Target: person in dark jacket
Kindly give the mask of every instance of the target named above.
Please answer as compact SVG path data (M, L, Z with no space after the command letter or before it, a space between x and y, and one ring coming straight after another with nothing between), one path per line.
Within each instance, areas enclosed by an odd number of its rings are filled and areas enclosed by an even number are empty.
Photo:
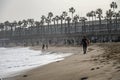
M46 49L45 48L45 44L42 45L42 50Z
M83 54L86 54L87 50L87 46L89 45L89 40L85 37L87 36L83 36L83 38L81 42L81 43L83 47Z

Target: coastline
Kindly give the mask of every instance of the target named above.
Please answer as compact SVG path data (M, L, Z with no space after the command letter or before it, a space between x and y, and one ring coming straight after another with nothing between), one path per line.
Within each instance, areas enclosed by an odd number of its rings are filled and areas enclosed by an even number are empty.
M49 50L53 51L57 52L56 51L66 52L70 53L68 52L74 53L73 55L65 58L64 60L51 63L47 65L42 66L23 73L17 76L4 79L5 80L97 80L116 80L120 78L119 76L119 72L117 73L115 73L116 69L113 67L112 60L111 63L105 63L105 64L97 62L96 57L104 53L104 49L96 45L90 45L88 49L88 53L85 55L82 54L82 48L78 47L62 47L56 48L50 47ZM114 75L116 74L115 78L113 78L113 74ZM39 48L35 48L33 49L37 49Z
M0 80L1 78L3 79L9 77L13 77L21 74L22 73L29 71L36 68L41 67L43 66L54 62L63 60L65 57L73 55L69 53L63 54L65 53L59 53L55 52L45 51L41 52L41 50L37 51L37 50L30 49L30 47L24 47L20 46L22 47L14 47L0 48L1 53L4 53L3 55L1 54L0 61L1 59L0 64L1 62L0 71L1 71L0 74ZM9 56L8 57L8 58L5 57Z

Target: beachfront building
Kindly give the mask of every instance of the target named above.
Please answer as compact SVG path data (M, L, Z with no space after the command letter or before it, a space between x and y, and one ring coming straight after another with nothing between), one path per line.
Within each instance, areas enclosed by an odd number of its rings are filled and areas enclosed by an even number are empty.
M76 22L70 23L72 22L67 22L62 24L58 24L44 25L40 25L38 26L36 25L28 27L22 27L22 28L15 26L17 27L9 27L9 29L8 30L8 26L6 26L7 30L5 29L0 31L0 41L1 45L4 45L6 42L6 44L11 43L21 44L21 43L25 44L36 45L45 43L53 45L64 45L62 44L69 45L73 45L80 44L80 42L82 38L83 35L85 35L89 38L91 42L101 42L116 41L120 41L120 21L117 21L117 25L115 20L112 20L112 23L106 20L102 20L100 25L98 20L94 21L88 21Z

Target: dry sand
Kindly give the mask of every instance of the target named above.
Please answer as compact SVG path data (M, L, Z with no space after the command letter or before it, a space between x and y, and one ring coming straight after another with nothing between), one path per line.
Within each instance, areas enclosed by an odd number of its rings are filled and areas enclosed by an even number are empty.
M111 54L112 51L109 50L112 50L111 46L116 44L119 51L120 47L119 49L120 44L114 43L110 43L112 44L106 43L108 44L99 44L91 45L89 46L87 54L84 55L81 47L50 47L47 51L61 52L74 53L76 53L75 54L69 57L68 57L64 60L55 62L38 68L28 71L17 76L5 79L3 80L120 80L120 66L119 59L120 57L120 52L118 51L116 53L119 54L119 56L115 56L116 54L113 54L109 57L112 59L108 59L107 56ZM31 49L39 50L41 48L39 47L35 47ZM115 46L113 50L116 50ZM114 51L112 52L114 53ZM114 59L113 58L114 55Z

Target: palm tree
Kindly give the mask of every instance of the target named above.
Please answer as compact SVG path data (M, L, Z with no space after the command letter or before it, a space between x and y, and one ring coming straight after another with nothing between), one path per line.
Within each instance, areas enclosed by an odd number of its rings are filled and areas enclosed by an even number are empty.
M45 34L45 30L46 31L44 26L43 26L45 22L46 18L43 14L41 17L41 22L40 20L41 26L41 31L42 29L41 34Z
M34 19L27 19L29 30L31 35L35 34L34 33L34 30L33 32L34 29L33 30L34 25Z
M113 12L110 8L107 12L106 10L106 16L109 20L109 23L112 24L112 18L114 13Z
M4 30L3 32L4 28L4 23L0 23L0 35L3 39L5 37ZM4 43L2 41L2 46L4 46Z
M23 19L25 20L22 20L23 26L22 25L23 33L21 35L23 34L24 36L28 34L27 33L26 29L28 24L27 20Z
M107 12L106 10L106 18L108 19L109 23L107 27L108 27L108 30L111 41L112 39L111 32L112 28L111 25L112 27L112 20L113 12L110 8Z
M114 12L113 17L114 19L115 17L114 22L116 27L117 27L116 24L117 26L116 20L117 20L115 16L117 16L117 12L116 14L115 9L117 9L117 7L118 7L116 2L113 2L110 4L110 8L113 9L113 14Z
M96 22L96 13L97 12L93 11L93 15ZM95 24L95 23L94 22L94 24Z
M91 12L89 12L85 15L87 16L89 20L88 21L89 26L87 27L89 27L88 30L91 31L92 30L91 27L91 20L90 19L92 16Z
M54 13L50 12L49 11L48 16L49 21L47 22L51 23L53 15L53 14ZM50 27L51 31L50 31L52 34L52 26Z
M114 13L116 8L117 10L117 6L118 7L116 2L112 2L110 5L110 6L113 10Z
M19 22L15 21L12 23L12 26L14 29L14 33L15 31L17 27L18 23ZM14 35L15 33L12 34ZM12 29L12 30L13 30L13 29Z
M29 25L31 25L28 27L33 27L34 25L34 19L29 19L27 20Z
M99 20L99 30L101 30L101 18L103 18L102 13L103 15L103 12L101 8L98 8L96 11L97 17Z
M40 23L41 27L41 38L42 42L44 42L46 29L44 25L46 18L44 15L42 15Z
M89 11L86 15L89 19L89 27L90 25L90 21L91 13Z
M75 34L76 32L76 26L78 22L79 17L80 16L76 15L75 14L73 22L75 23Z
M59 31L58 28L59 30L58 25L60 18L57 14L55 17L55 19L57 23L57 29L56 27L57 30L56 31ZM58 33L59 33L60 32L58 32Z
M66 20L68 24L67 31L68 34L70 34L70 24L71 18L69 17L67 17Z
M4 30L3 32L4 28L4 24L2 23L0 23L0 32L1 32L0 34L3 38L4 36Z
M21 29L23 27L21 27L23 23L21 22L23 21L18 21L18 25Z
M115 12L113 15L113 16L115 20L114 22L115 26L115 30L117 30L118 22L119 13Z
M56 24L55 26L56 22L55 24L56 20L55 18L56 17L52 18L53 24L54 22L54 30L55 28L54 34L56 34Z
M19 31L19 38L21 36L22 30L22 23L23 25L22 21L18 21Z
M72 13L72 21L73 19L73 15L75 12L75 10L72 6L70 9L69 7L69 12Z
M50 25L51 21L47 16L46 20L46 24L47 22L48 28L47 27L48 30L48 35L50 32Z
M11 34L11 38L13 34L13 28L15 27L16 30L16 24L13 22L9 24L9 25L11 29L10 28Z
M51 21L52 16L53 18L53 13L51 12L48 13L48 17Z
M96 21L96 12L94 11L89 12L92 14L90 15L92 18L92 25L94 25L94 16Z
M4 24L2 23L0 23L0 31L3 31L4 29Z
M35 25L37 30L37 34L39 35L40 27L40 22L39 21L35 21Z
M46 22L48 25L48 33L50 33L51 32L52 34L52 29L50 32L51 27L50 29L50 24L52 19L51 18L53 17L53 13L51 12L49 12L48 15L47 19L46 17Z
M59 18L61 21L61 33L62 35L63 26L63 22L64 18L62 14Z
M17 27L18 23L19 22L15 21L13 23L15 29Z
M5 37L6 39L8 35L8 31L10 23L9 21L5 21L4 23L5 27Z
M81 21L83 25L82 26L82 34L85 34L86 32L86 23L85 23L87 19L88 18L82 17L81 16L79 21Z
M28 22L28 21L24 19L23 21L22 19L23 27L23 28L27 28Z
M44 22L46 18L43 14L41 17L42 22L43 20Z
M120 22L120 11L118 11L119 16L118 19L119 24Z
M94 35L94 16L96 20L96 12L95 11L91 11L90 14L91 19L92 17L92 27L91 25L92 29L91 30Z
M105 22L106 20L107 29L108 31L108 22L109 20L106 12L106 16L104 18Z
M9 21L5 21L4 23L5 27L5 30L7 33L8 27L10 23Z
M69 14L65 11L63 11L62 15L64 19L65 23L64 21L65 25L66 27L66 20L65 20L68 15Z

